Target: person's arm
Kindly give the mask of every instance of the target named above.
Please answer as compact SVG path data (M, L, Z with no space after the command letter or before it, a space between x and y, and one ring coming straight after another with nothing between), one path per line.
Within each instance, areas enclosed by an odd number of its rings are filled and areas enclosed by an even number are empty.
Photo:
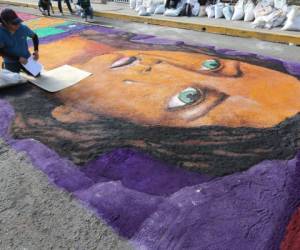
M25 28L27 32L27 36L31 38L32 38L33 43L34 51L33 55L35 60L38 60L39 58L39 39L36 33L34 33L31 29L24 25L23 27Z

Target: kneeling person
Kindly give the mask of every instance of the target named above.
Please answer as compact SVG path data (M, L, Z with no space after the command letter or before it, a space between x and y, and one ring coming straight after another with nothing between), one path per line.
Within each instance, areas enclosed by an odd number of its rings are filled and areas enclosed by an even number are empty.
M21 71L28 73L23 66L27 61L31 54L28 47L27 39L28 37L32 38L33 42L34 49L33 58L38 61L39 57L38 49L39 45L39 40L37 35L29 28L25 25L22 24L22 21L12 9L5 9L1 12L0 17L1 24L0 27L0 54L4 60L3 67L9 71L18 73Z

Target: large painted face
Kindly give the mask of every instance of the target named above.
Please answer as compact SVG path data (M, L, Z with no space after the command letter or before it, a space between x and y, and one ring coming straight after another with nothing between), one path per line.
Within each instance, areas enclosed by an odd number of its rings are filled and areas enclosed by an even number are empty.
M297 114L300 109L300 83L296 78L270 69L232 60L226 60L199 54L179 52L155 51L122 51L95 57L86 63L75 66L92 72L93 76L70 88L63 91L57 95L66 104L57 108L52 113L57 119L66 122L74 122L81 119L85 120L92 119L98 114L102 114L127 119L139 124L181 127L196 127L206 125L215 125L235 127L269 127L277 124L287 118Z

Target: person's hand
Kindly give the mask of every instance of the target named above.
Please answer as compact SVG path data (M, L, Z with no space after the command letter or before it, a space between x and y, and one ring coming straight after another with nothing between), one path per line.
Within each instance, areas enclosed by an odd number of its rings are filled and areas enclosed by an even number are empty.
M36 50L33 54L33 59L37 61L38 59L39 61L39 52L37 51Z
M19 60L20 63L24 65L27 64L28 60L26 58L22 57L20 57Z

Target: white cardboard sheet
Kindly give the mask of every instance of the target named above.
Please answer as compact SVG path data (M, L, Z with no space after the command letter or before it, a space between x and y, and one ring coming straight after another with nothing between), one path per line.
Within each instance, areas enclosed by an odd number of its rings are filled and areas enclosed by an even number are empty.
M91 75L91 73L84 71L68 65L64 65L49 71L43 71L40 76L35 78L27 75L25 76L28 81L45 90L49 92L57 92L73 85L77 83Z
M37 76L40 72L41 74L42 68L42 66L38 61L34 60L32 56L28 59L28 60L27 64L23 65L24 68L28 71L34 76Z

